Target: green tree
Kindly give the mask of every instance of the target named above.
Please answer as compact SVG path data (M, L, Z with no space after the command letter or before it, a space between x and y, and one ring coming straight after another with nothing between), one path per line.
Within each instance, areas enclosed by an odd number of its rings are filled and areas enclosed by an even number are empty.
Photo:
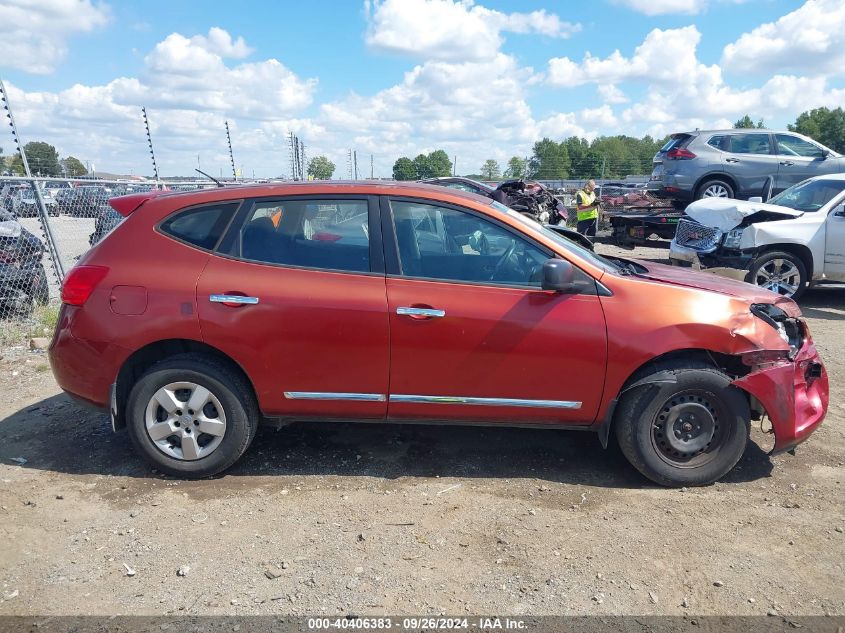
M428 165L431 175L427 177L439 177L450 176L452 173L452 163L449 158L447 153L444 150L440 149L432 152L428 155Z
M25 171L22 160L19 154L14 154L11 158L7 163L7 168L13 175L17 175L21 176L25 175Z
M431 164L429 156L421 153L413 159L413 163L416 179L424 179L434 177L434 170Z
M756 128L760 129L764 128L764 123L762 119L759 119L756 125L748 114L747 114L735 122L733 127L736 129L749 129Z
M86 168L80 160L72 156L69 156L64 159L61 162L64 168L65 174L70 177L79 177L88 175L88 172Z
M525 178L527 174L528 163L527 159L514 156L508 161L508 166L503 175L508 178L519 179Z
M501 172L500 167L497 161L493 159L487 159L481 168L480 172L484 180L498 180L501 176Z
M314 157L308 162L307 173L308 176L318 180L327 180L331 178L336 168L335 164L322 154Z
M531 177L542 180L549 180L564 179L568 177L570 165L569 155L565 146L548 138L544 138L540 141L535 142L530 164Z
M798 116L794 125L789 125L788 130L808 136L839 153L845 153L845 111L841 107L831 110L824 107L805 112Z
M393 179L400 181L406 181L415 180L417 176L414 162L409 158L405 157L401 157L394 163L393 170Z
M55 147L44 142L35 141L25 144L24 151L32 173L50 176L56 176L61 174L61 168L59 162L59 157Z

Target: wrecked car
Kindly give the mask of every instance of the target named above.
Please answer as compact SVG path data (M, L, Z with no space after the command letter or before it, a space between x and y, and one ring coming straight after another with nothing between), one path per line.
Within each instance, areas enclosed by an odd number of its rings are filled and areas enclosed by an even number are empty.
M33 310L35 305L44 305L49 301L48 281L42 261L45 248L41 241L32 233L23 228L15 216L0 209L0 316L28 316Z
M694 202L685 210L689 218L680 221L670 248L670 260L675 264L704 269L747 281L763 288L794 299L798 299L808 286L825 281L845 282L845 173L812 178L788 188L764 204L757 197L747 201L723 199L710 199Z
M377 423L444 423L594 431L605 447L613 437L632 465L648 478L667 486L705 485L726 475L744 454L752 420L768 414L773 427L775 452L792 449L819 427L828 407L828 377L796 302L748 284L675 267L596 255L500 203L458 190L421 184L312 182L237 186L182 193L153 192L111 199L110 205L125 219L82 257L63 280L61 312L48 355L59 385L71 395L110 411L113 430L125 430L137 451L159 471L190 478L210 476L230 468L250 446L259 424L319 423L330 418Z

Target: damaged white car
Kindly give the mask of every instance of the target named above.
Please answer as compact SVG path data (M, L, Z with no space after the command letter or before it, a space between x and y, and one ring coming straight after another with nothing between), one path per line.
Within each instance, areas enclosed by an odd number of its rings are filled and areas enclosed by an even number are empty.
M670 259L673 264L698 268L746 281L794 299L798 298L809 285L822 282L845 282L845 173L811 178L789 188L765 203L754 197L747 201L719 198L702 199L689 205L685 211L690 218L680 220L670 248Z

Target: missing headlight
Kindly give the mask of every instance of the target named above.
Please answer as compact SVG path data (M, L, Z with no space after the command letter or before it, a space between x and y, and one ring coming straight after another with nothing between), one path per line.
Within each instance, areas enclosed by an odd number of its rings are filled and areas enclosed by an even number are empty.
M804 341L804 330L802 324L798 319L788 316L783 310L772 304L752 304L751 311L754 315L763 320L776 329L781 337L790 346L790 357L794 357L800 349Z

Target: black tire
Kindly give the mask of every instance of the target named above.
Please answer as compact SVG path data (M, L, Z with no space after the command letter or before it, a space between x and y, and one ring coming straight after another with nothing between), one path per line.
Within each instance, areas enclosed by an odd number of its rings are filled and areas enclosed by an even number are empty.
M658 484L670 487L707 485L721 478L733 468L744 452L750 433L750 412L748 400L740 389L732 386L730 377L703 362L691 361L675 361L656 365L640 375L640 379L652 377L664 381L633 388L623 394L614 417L614 430L621 450L630 463L645 476ZM677 436L670 442L667 435L670 431ZM687 431L694 436L691 440L684 440Z
M127 429L134 447L149 463L162 472L182 478L201 478L216 475L231 467L245 452L255 435L259 418L259 411L251 388L244 378L213 357L196 354L183 354L162 361L149 368L132 388L126 406ZM156 392L166 385L179 382L191 382L206 388L218 399L225 415L225 431L219 444L209 455L193 460L183 460L167 454L155 444L147 432L145 419L147 407Z
M725 191L727 195L717 197L734 198L735 196L735 192L733 186L723 179L709 179L701 184L697 189L695 199L698 200L707 197L706 193L708 189L721 187Z
M763 253L752 262L746 281L755 285L766 288L795 300L799 299L805 291L809 282L807 269L802 259L793 253L781 251L770 251ZM778 283L776 288L770 287L772 283L770 278L772 273L788 274L791 270L796 272L788 276L784 285ZM789 286L794 286L798 288L793 292L789 291ZM797 283L787 283L792 278L797 279Z

